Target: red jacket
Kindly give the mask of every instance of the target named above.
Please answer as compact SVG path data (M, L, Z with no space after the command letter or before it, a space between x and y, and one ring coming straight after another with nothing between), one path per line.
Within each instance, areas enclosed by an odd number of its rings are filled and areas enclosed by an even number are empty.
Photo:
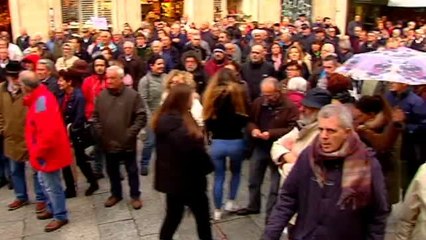
M28 106L28 111L26 117L25 134L26 142L29 153L31 166L38 171L47 172L51 172L59 170L71 164L72 160L72 156L71 147L62 116L56 99L52 93L43 85L41 85L24 98L24 105Z
M100 79L100 76L95 74L88 77L83 81L82 90L85 100L85 115L88 120L92 118L93 113L95 105L95 101L100 92L106 88L106 82L104 77Z
M228 64L228 61L226 60L221 64L216 63L214 59L211 59L207 61L204 68L208 76L211 77Z

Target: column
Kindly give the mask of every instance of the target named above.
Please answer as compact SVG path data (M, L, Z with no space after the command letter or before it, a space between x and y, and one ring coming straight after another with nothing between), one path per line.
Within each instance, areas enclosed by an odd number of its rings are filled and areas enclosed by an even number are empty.
M313 14L312 15L312 20L316 20L314 19L318 16L322 18L327 17L333 18L331 19L336 20L336 6L337 2L344 1L346 0L313 0L312 3Z
M338 26L343 36L346 31L347 22L348 6L348 0L342 0L340 1L335 1L337 2L336 11L336 16L334 20L336 25Z
M203 22L213 22L214 8L213 0L202 0L204 1L196 0L185 0L184 3L184 15L188 16L190 22L195 22L193 23L199 24Z
M16 38L20 33L20 28L25 27L27 30L29 35L33 35L35 33L39 33L43 35L43 39L47 39L48 35L49 27L50 23L49 14L49 9L51 5L49 0L28 1L24 0L12 0L14 1L9 1L12 20L13 37ZM56 14L56 12L59 9L54 9ZM61 1L59 0L53 0L56 1ZM59 13L60 15L60 8Z
M271 22L273 23L280 22L281 10L281 1L277 0L257 0L258 2L258 10L259 8L258 17L258 21L262 23L267 23Z
M258 5L260 0L242 0L241 8L243 13L246 15L251 15L251 21L258 21L259 19L259 10L260 12L259 5ZM263 4L262 5L263 7Z

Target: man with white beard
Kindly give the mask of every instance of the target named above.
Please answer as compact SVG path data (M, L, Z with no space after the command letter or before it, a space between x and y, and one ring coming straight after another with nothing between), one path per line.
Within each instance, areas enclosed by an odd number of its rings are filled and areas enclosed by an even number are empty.
M306 93L306 95L302 101L302 108L300 111L300 119L298 122L298 126L291 131L274 142L271 151L271 158L279 167L280 172L282 176L281 181L284 182L299 155L312 141L318 135L318 128L317 115L322 107L331 103L332 98L329 92L320 88L313 88Z

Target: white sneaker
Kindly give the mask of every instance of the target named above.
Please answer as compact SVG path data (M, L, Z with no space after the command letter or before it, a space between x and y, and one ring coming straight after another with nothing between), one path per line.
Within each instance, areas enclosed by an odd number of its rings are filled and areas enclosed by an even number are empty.
M222 219L222 211L219 209L215 209L214 212L214 221L218 221Z
M225 211L233 213L231 212L235 212L238 211L239 207L236 205L235 201L231 200L228 200L225 204L224 209Z

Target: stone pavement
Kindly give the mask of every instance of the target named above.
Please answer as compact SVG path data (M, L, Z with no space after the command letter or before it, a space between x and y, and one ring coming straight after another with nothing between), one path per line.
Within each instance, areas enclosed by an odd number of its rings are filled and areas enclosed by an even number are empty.
M152 173L147 177L140 177L142 185L142 197L145 205L139 210L133 210L128 203L129 198L127 197L117 205L111 208L106 208L102 205L109 195L108 189L109 185L107 179L100 180L101 189L94 195L90 197L84 197L84 191L87 186L83 177L80 173L78 197L67 201L70 217L70 223L56 232L46 233L43 230L48 221L37 220L34 211L34 204L30 205L14 211L8 211L6 205L14 199L13 192L4 188L0 189L0 240L16 240L20 239L31 240L74 240L78 239L87 240L158 240L158 234L164 215L165 204L164 195L157 192L153 189ZM219 240L259 240L264 227L264 213L245 217L225 215L223 220L213 225L214 236ZM197 240L195 223L192 216L186 214L174 239L181 240ZM241 206L245 206L248 198L247 175L249 161L245 161L243 167L243 175L238 200ZM389 232L386 240L393 240L392 234L395 222L395 216L391 216ZM265 202L268 188L268 176L263 187L263 203ZM128 192L127 178L123 182L125 197ZM211 190L212 178L210 175L209 196L211 200ZM31 198L35 196L31 191ZM32 188L31 182L28 187Z
M155 191L153 187L152 170L149 177L140 177L142 188L142 197L144 204L143 208L139 210L133 210L129 204L127 178L123 182L125 199L112 208L106 208L102 205L109 195L109 186L107 178L100 180L101 189L90 197L84 197L84 190L88 187L81 173L78 179L78 197L67 201L70 218L70 223L56 232L46 233L43 230L48 221L36 220L33 204L14 211L7 211L7 204L14 199L13 191L9 190L5 187L0 190L0 240L16 240L20 239L31 240L44 240L49 239L72 240L80 239L89 240L137 240L151 240L158 239L158 233L164 216L165 204L164 195ZM264 226L264 214L245 217L225 215L221 221L213 225L213 232L216 239L221 240L229 239L234 240L259 240ZM174 238L180 240L197 240L195 222L189 212L184 218ZM244 161L243 177L238 198L240 206L245 206L248 196L247 177L248 161ZM210 175L208 194L211 200L211 187L213 180ZM267 194L268 186L268 181L266 176L266 182L263 193ZM34 199L31 182L28 187L30 188L30 198ZM265 194L262 199L266 200Z

